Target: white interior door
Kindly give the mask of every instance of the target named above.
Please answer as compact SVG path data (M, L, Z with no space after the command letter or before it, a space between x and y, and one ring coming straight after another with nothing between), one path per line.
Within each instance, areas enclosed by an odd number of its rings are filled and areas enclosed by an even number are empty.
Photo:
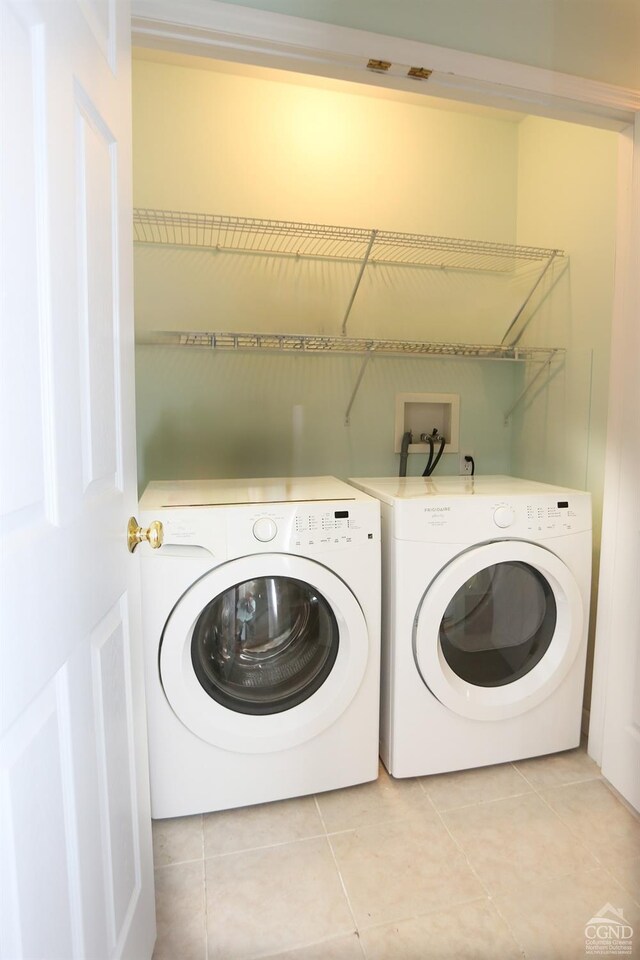
M605 479L601 566L589 751L601 765L603 774L632 805L640 811L640 498L639 494L640 458L640 328L640 116L636 116L635 133L630 132L623 142L622 161L633 165L631 192L625 191L620 203L624 243L618 253L621 275L614 319L611 371L611 391Z
M130 224L130 26L127 0L2 0L2 315L0 388L2 665L1 670L2 863L2 957L7 958L146 958L151 955L155 933L136 561L127 553L124 527L136 501Z

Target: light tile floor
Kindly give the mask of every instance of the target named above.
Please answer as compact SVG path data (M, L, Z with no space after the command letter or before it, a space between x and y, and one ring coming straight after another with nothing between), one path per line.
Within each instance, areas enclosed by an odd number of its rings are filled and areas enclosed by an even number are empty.
M574 960L606 954L586 953L584 925L607 903L621 910L635 932L630 955L640 958L640 819L616 797L583 749L557 755L480 769L408 780L392 780L382 768L376 782L324 794L236 810L154 822L158 932L154 960L426 960L512 960Z

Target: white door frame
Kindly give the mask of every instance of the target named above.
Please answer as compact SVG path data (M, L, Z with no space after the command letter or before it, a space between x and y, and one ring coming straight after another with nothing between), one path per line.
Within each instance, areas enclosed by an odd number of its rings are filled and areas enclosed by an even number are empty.
M404 39L207 0L132 0L133 43L139 46L282 69L462 101L589 125L624 133L619 176L615 290L612 333L612 397L605 494L605 516L613 517L618 497L621 418L615 384L625 353L625 339L635 323L639 297L634 285L633 266L639 262L640 232L640 91L611 85L516 63ZM591 710L597 719L591 726L590 753L601 763L606 692L608 649L597 650ZM612 584L617 527L613 526L603 538L599 635L612 620L615 598ZM426 82L407 78L408 66L424 67L434 71ZM374 73L366 67L370 57L393 64L385 74Z
M603 524L594 670L589 736L589 752L603 768L603 773L636 809L640 810L640 769L638 765L638 744L640 740L640 713L636 703L640 688L640 598L638 594L638 576L640 568L640 506L637 495L640 466L640 441L638 434L640 352L640 114L636 114L635 127L624 133L620 155L621 175L618 231L621 249L616 264L616 302L613 318L609 413L605 465Z

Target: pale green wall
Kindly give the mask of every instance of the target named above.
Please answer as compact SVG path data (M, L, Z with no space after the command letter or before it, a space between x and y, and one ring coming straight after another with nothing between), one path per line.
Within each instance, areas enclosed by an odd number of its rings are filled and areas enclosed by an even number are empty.
M359 357L258 356L254 354L225 355L199 349L148 346L137 349L138 434L141 487L152 479L333 474L341 477L393 475L398 471L398 456L393 453L395 392L457 392L461 395L461 443L474 451L484 473L499 473L508 470L509 429L503 426L503 415L513 397L513 364L504 361L428 360L377 358L369 364L351 412L350 425L345 427L344 417L362 361ZM438 474L458 473L458 454L444 455L438 467ZM409 475L421 473L427 458L417 454L409 456Z
M144 61L134 63L134 196L136 205L515 241L518 131L515 122L372 98L356 85L345 85L346 92L255 78ZM513 397L514 364L500 363L375 359L367 370L347 428L343 417L361 365L361 358L225 356L152 347L138 350L138 430L141 485L161 477L273 475L331 473L341 476L395 474L399 459L393 452L395 394L409 391L460 393L462 442L474 452L481 472L510 472L510 430L502 421ZM357 269L353 266L140 246L136 251L136 322L139 333L155 329L223 329L337 334ZM487 342L499 340L522 292L504 277L376 267L367 271L348 327L351 335ZM458 455L445 455L437 471L457 473ZM408 471L421 472L425 458L412 454Z
M594 529L593 595L595 600L599 565L609 378L610 340L613 298L617 187L616 178L618 139L613 133L537 118L527 118L520 126L518 177L518 242L562 247L571 254L569 267L552 294L543 301L523 339L530 344L553 342L568 349L566 364L548 388L533 394L514 416L512 470L518 475L584 487L592 493ZM589 655L591 661L596 604L593 604ZM590 668L585 701L590 699Z
M518 243L561 247L570 254L568 266L550 296L543 299L523 338L524 344L541 345L552 343L570 350L569 365L576 376L587 377L591 351L593 360L588 444L571 458L566 455L572 434L583 434L586 411L582 402L563 410L560 401L554 406L542 395L521 409L514 441L514 467L524 474L560 482L580 456L583 483L593 492L596 521L601 510L604 450L608 396L609 352L613 294L617 187L616 178L618 137L610 132L538 118L527 118L519 126L518 193ZM542 461L537 458L538 445L526 443L530 431L562 434L562 443L550 448Z

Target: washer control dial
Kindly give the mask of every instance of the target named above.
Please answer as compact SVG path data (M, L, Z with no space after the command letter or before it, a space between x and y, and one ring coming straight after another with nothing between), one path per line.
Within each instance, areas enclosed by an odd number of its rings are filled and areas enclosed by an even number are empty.
M256 539L262 542L268 542L274 539L278 531L275 521L267 517L262 517L255 521L253 525L253 534Z
M494 510L493 519L496 525L501 528L506 528L512 525L515 518L515 513L512 507L508 505L501 505Z

